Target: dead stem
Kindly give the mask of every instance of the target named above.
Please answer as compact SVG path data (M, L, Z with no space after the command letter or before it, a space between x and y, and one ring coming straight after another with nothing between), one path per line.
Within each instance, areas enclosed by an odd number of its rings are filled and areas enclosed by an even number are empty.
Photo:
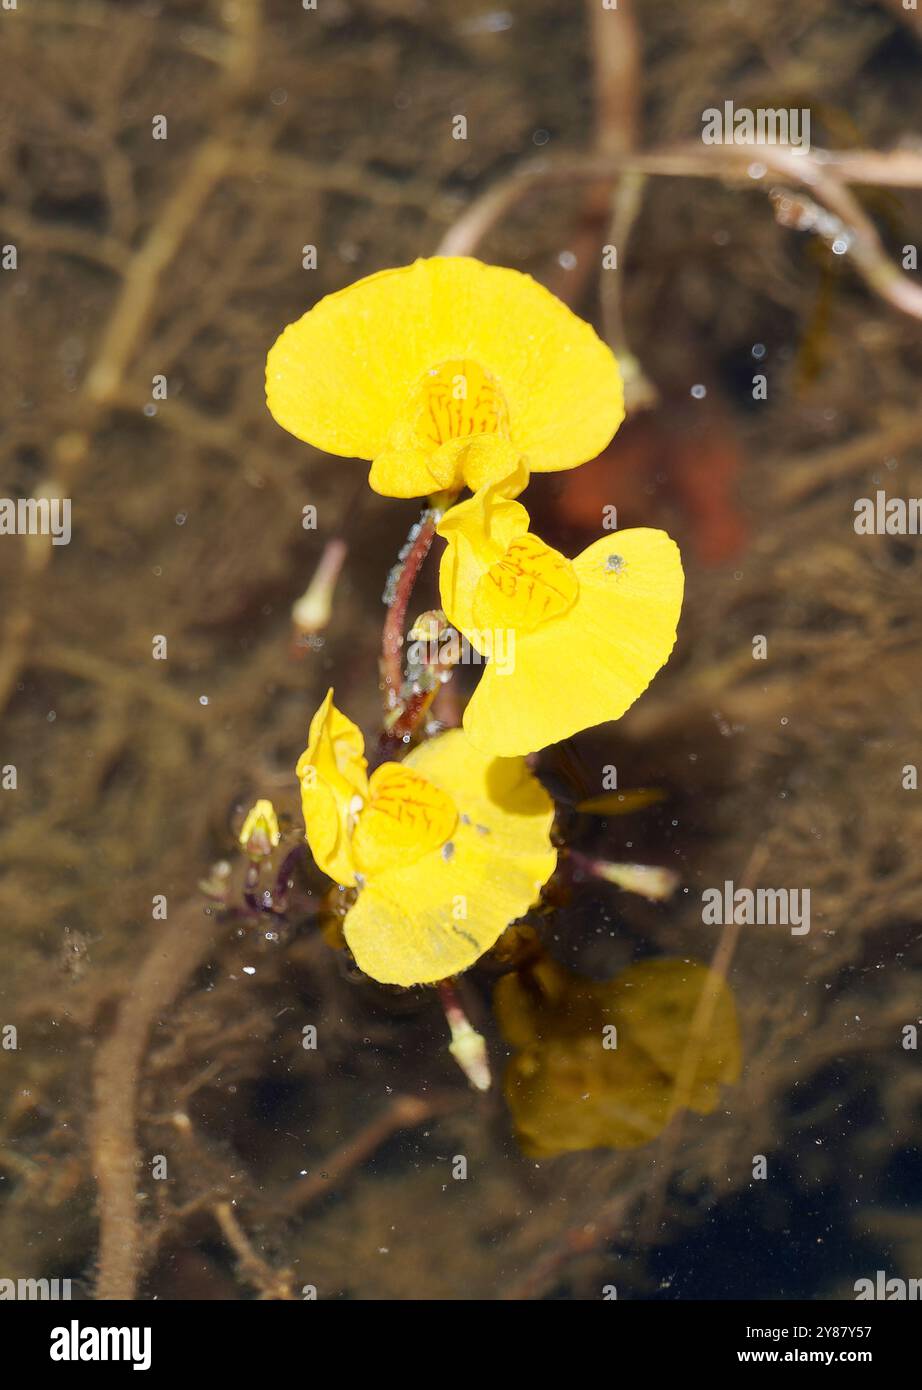
M238 1221L231 1202L222 1200L213 1206L212 1211L225 1240L237 1257L237 1273L256 1289L261 1300L292 1301L296 1298L292 1286L294 1276L291 1270L275 1270L254 1249L248 1237Z
M338 1187L354 1170L362 1165L389 1139L403 1130L415 1128L458 1107L464 1098L452 1093L430 1097L398 1096L385 1111L367 1124L359 1133L321 1161L317 1172L291 1186L272 1207L273 1215L292 1218Z
M595 0L588 0L595 92L596 131L595 150L600 157L624 158L636 147L639 132L642 78L640 39L633 0L624 0L617 10L606 10ZM623 310L625 264L630 236L642 205L646 177L626 169L613 185L604 179L589 191L586 208L588 219L604 228L604 244L615 248L616 262L609 266L603 259L599 273L599 296L603 335L618 359L624 382L626 414L655 405L658 395L629 346Z
M228 99L221 109L228 111L206 135L167 197L150 231L126 265L120 287L94 359L87 372L73 412L74 427L56 439L52 454L54 475L49 487L62 496L71 496L74 483L90 457L94 433L118 394L134 351L155 310L161 280L219 181L233 164L239 136L246 122L234 99L255 70L261 12L260 0L242 0L227 10L228 42L224 58L224 85ZM28 657L37 584L51 562L52 544L47 537L44 544L31 547L15 601L8 605L0 663L0 710L4 709L15 688L20 670Z
M871 151L840 152L815 150L808 154L768 145L722 146L686 144L648 151L570 156L559 160L529 160L474 201L442 238L439 255L472 255L489 232L524 199L541 186L607 180L610 184L626 173L638 175L707 178L750 184L757 182L770 193L773 187L771 177L809 190L819 203L843 221L849 234L845 251L870 288L900 311L922 319L922 291L887 258L876 229L848 188L848 183L922 187L922 153L901 151L890 154Z
M153 1027L212 949L221 917L206 915L197 901L182 906L161 929L156 943L122 997L111 1034L98 1050L94 1070L94 1112L91 1129L93 1168L97 1184L100 1232L98 1261L99 1267L95 1296L99 1300L134 1299L143 1269L143 1244L137 1190L140 1162L137 1144L138 1089L148 1038Z

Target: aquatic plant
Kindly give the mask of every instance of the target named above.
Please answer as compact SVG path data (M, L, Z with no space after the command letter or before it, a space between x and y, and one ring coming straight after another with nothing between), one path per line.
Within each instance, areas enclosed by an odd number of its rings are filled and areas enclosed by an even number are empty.
M621 379L614 355L591 328L530 277L464 257L437 257L371 276L322 300L282 333L268 354L266 382L268 408L284 428L329 453L371 459L370 487L392 497L430 497L388 584L381 673L385 699L384 729L370 770L362 732L335 706L331 689L312 719L307 746L297 765L307 844L315 864L339 892L342 941L363 973L384 984L438 986L453 1035L452 1050L475 1086L489 1085L484 1045L463 1014L453 980L493 948L507 929L534 909L558 862L551 838L554 803L525 760L554 742L625 713L666 661L674 645L684 583L678 548L664 532L644 528L601 537L571 561L532 531L528 510L516 499L534 472L576 467L606 447L623 417ZM457 729L431 708L461 655L446 659L445 635L463 639L469 656L486 667ZM443 609L423 615L410 627L414 653L404 666L405 627L413 586L436 535L445 541L439 576Z

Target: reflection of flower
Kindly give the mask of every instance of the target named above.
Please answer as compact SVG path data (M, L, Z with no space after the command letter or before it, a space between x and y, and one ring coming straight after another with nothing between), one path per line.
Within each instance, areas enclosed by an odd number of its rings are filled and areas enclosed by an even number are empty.
M476 487L507 474L521 456L531 472L569 469L596 456L608 443L623 418L621 378L613 354L590 327L528 275L468 258L436 257L369 276L324 299L283 332L269 353L266 378L268 407L278 423L298 437L332 454L373 460L369 483L377 492L396 497L412 497Z
M664 532L648 529L626 530L598 540L571 561L529 532L529 515L523 506L502 495L503 482L485 487L444 514L437 530L448 540L440 571L442 605L450 621L481 651L500 636L514 633L515 659L503 670L491 660L464 714L464 729L477 748L502 756L530 753L588 727L620 717L639 696L668 657L674 644L685 579L677 546Z
M448 731L413 749L402 763L384 763L368 776L361 731L333 706L331 690L312 721L308 746L297 765L307 839L319 867L341 884L360 889L343 922L344 934L361 970L379 981L403 985L436 982L468 968L495 943L508 924L525 914L554 870L557 855L549 840L554 805L521 759L494 759L474 750L459 730Z
M598 983L575 977L546 957L520 977L512 973L499 980L493 1002L505 1037L516 1050L506 1070L505 1091L524 1153L538 1157L597 1147L626 1148L641 1146L655 1138L684 1104L705 1115L715 1110L720 1084L734 1084L740 1073L740 1047L735 1005L724 979L700 964L676 959L655 959L634 964L612 981ZM707 989L706 1030L700 1038L693 1037L692 1022Z

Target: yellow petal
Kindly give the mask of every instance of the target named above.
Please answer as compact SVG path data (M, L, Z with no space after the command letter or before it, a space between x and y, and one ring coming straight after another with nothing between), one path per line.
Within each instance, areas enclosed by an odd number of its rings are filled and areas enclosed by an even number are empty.
M345 920L344 931L359 968L378 981L406 986L435 982L466 969L493 946L508 924L522 916L539 896L540 888L555 870L556 852L549 842L554 804L521 759L501 760L483 757L471 748L461 731L453 730L412 750L404 765L446 794L457 809L458 821L449 840L409 864L395 864L369 877Z
M270 849L278 846L281 836L276 812L273 803L266 799L258 799L250 809L241 828L238 838L239 843L244 849L251 847L255 852L267 854Z
M530 532L512 541L501 560L492 564L479 580L473 594L472 615L474 626L481 629L515 629L516 634L531 631L553 618L558 617L571 608L579 593L579 584L572 563Z
M353 857L357 867L365 877L370 878L393 866L409 867L425 854L441 848L455 830L458 814L452 798L406 764L384 763L373 773L370 780L368 801L358 818L352 840Z
M478 651L474 633L473 601L478 582L490 566L501 561L512 541L528 531L529 517L525 507L502 494L503 482L479 489L473 497L450 508L439 523L436 531L448 542L440 563L440 590L443 610L451 623L469 636Z
M478 434L507 439L533 472L571 468L596 456L606 446L623 418L622 380L612 353L591 328L530 276L463 257L436 257L370 276L320 301L280 336L267 357L267 405L279 424L298 437L332 454L384 461L372 471L373 486L394 496L422 495L435 489L423 473L428 456L448 440ZM473 387L460 407L444 385L468 373ZM484 481L484 457L470 460L470 479L475 487ZM428 445L420 423L432 420Z
M333 692L331 688L311 722L307 748L298 761L296 773L301 785L301 797L307 840L318 867L337 882L349 886L355 883L355 868L350 847L351 828L355 817L368 795L367 763L364 754L364 740L360 730L333 705Z
M566 613L529 632L517 633L513 663L489 663L464 713L464 728L475 747L498 756L527 754L603 722L619 718L640 695L667 660L674 645L684 586L680 554L674 542L662 531L638 528L598 540L571 563L581 586L575 604Z

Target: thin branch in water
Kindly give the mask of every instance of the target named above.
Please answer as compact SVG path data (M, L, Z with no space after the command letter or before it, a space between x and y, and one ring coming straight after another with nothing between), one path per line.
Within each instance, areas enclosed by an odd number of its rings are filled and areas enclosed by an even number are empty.
M922 319L922 291L886 255L876 229L846 185L850 183L889 186L922 187L922 153L899 151L888 154L871 151L838 152L815 150L808 153L767 145L708 146L688 144L621 155L577 155L565 160L529 160L475 201L441 239L440 254L472 255L490 231L533 192L544 186L608 179L610 183L626 172L659 177L715 178L731 182L764 182L769 175L807 189L828 211L841 218L849 235L846 253L871 289L897 310Z

